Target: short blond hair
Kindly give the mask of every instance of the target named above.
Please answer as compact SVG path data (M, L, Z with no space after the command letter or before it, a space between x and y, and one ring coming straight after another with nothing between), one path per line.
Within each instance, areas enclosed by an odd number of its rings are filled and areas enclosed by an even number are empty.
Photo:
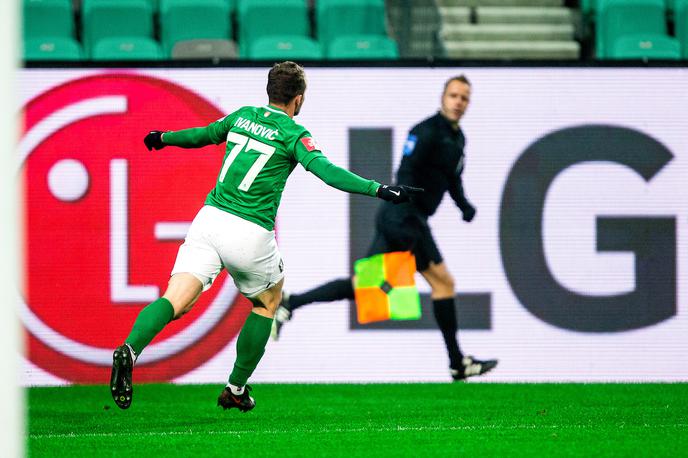
M454 81L458 81L463 83L469 86L471 86L471 84L467 77L465 75L461 74L462 75L455 76L448 79L445 83L444 87L443 94L446 93L448 87L450 83Z

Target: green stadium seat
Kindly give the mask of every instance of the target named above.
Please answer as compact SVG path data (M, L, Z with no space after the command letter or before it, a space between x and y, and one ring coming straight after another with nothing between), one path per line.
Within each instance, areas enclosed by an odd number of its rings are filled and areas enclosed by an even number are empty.
M93 48L99 40L112 37L132 37L153 38L153 20L151 4L146 0L84 0L82 7L82 27L83 31L82 38L86 52L90 55Z
M78 61L83 59L83 55L81 47L77 41L71 38L59 37L29 38L24 40L24 60L29 61Z
M582 13L587 14L595 14L597 9L597 2L600 0L580 0L580 8ZM675 10L675 3L679 0L665 0L665 6L668 12L671 13Z
M676 0L675 8L675 26L676 36L682 48L682 56L684 59L688 59L688 0Z
M230 4L227 0L160 0L160 19L161 39L165 55L170 56L175 44L180 41L199 39L216 39L229 40L231 37Z
M667 27L664 0L597 0L596 57L602 59L607 58L616 39L622 36L632 34L650 34L667 35Z
M147 0L150 5L153 12L155 14L159 13L160 4L161 0Z
M97 61L108 60L158 60L162 58L162 53L159 44L154 40L149 38L133 37L113 37L101 39L97 42L94 47L91 54L92 59Z
M317 37L326 49L335 38L345 35L379 35L386 36L385 0L318 0L316 4Z
M680 46L677 39L664 35L633 34L622 36L615 41L609 54L609 58L616 59L654 59L677 60L681 58Z
M240 53L243 57L248 54L255 41L262 37L273 36L310 36L310 24L306 0L281 0L277 2L273 0L238 0L237 13L239 33L238 38L240 49Z
M23 34L25 38L48 37L58 37L73 38L75 29L74 24L74 19L71 0L23 0Z
M160 4L161 4L163 0L147 0L151 6L154 13L154 14L158 14L160 10ZM230 12L234 11L236 2L236 0L223 0L227 5L229 8Z
M344 36L334 39L328 48L327 59L382 59L399 59L398 47L395 41L387 37L375 35L355 35L353 36Z
M254 60L267 60L269 59L282 60L309 59L314 60L323 58L323 53L320 44L308 37L296 35L288 36L270 36L257 39L250 47L247 57Z

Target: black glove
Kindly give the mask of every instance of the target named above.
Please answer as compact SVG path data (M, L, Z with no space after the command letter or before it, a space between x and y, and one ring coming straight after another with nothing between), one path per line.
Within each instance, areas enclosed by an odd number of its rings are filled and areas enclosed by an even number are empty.
M150 152L153 149L159 150L167 146L162 142L162 137L163 131L151 131L144 137L144 144Z
M377 191L377 197L387 201L391 201L395 204L409 202L414 195L424 192L424 189L420 188L402 185L391 186L387 185L381 185Z
M460 207L461 212L462 210L462 219L467 222L471 222L473 219L477 211L475 207L467 201L465 201Z

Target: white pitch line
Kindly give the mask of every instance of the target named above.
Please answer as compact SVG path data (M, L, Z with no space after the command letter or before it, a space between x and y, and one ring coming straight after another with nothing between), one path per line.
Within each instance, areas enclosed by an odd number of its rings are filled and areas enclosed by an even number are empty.
M152 437L210 435L219 435L234 436L263 434L268 435L303 433L309 434L375 432L379 433L390 432L428 432L461 431L499 430L572 429L597 429L600 424L570 425L542 425L526 424L505 426L495 425L472 425L441 427L426 426L422 427L409 427L403 426L383 428L342 428L322 429L256 430L233 431L229 430L217 431L194 431L190 430L182 431L156 432L152 431L146 432L94 433L79 434L75 433L51 434L29 434L28 439L100 438L131 437ZM687 428L688 424L678 423L679 424L633 425L620 424L616 425L619 429L636 427L653 428Z

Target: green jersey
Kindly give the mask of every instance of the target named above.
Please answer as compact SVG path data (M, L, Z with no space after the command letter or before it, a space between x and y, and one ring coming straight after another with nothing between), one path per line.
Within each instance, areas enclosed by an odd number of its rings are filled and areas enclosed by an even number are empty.
M307 130L298 124L282 110L271 106L259 107L244 107L204 128L188 129L181 131L164 133L164 140L166 144L188 147L202 146L211 143L218 144L227 141L226 153L214 188L207 196L205 203L253 222L269 230L273 229L277 211L287 179L298 163L331 185L346 191L374 196L379 184L371 180L366 180L333 165L327 160Z

